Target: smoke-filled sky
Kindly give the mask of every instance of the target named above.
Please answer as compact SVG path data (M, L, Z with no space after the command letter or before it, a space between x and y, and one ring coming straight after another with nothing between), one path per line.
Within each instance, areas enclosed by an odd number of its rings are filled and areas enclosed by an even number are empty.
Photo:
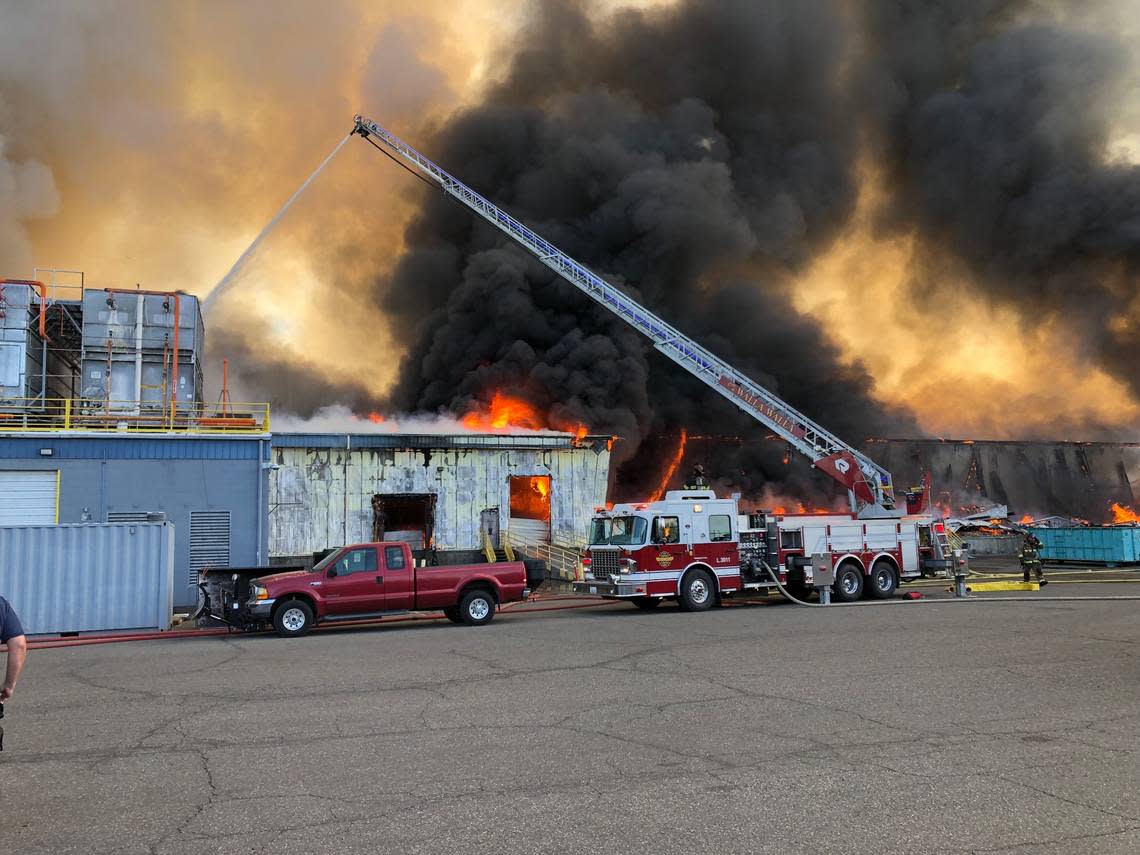
M1140 440L1140 70L1136 2L1070 3L1027 0L850 0L606 2L472 0L399 2L0 2L0 273L26 278L34 266L83 269L94 286L172 287L204 295L362 112L381 122L605 276L632 289L669 319L853 442L874 433ZM623 434L630 450L683 426L731 432L748 428L727 406L645 349L643 341L361 141L351 141L264 243L210 318L211 358L232 357L243 395L301 413L332 403L417 411L460 410L500 387L516 389L556 417Z

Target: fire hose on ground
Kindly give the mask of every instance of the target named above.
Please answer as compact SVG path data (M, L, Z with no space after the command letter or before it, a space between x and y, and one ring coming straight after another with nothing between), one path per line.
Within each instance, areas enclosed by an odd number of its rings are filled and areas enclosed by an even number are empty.
M139 641L190 638L205 638L232 635L233 629L226 627L203 629L113 633L84 637L68 637L33 639L29 641L29 649L51 649ZM506 604L500 608L500 612L512 611L521 614L579 609L621 604L622 600L610 600L584 595L557 595ZM939 604L962 602L960 598L910 600L896 599L824 604L802 600L792 594L768 565L764 563L775 585L783 597L793 604L812 608L849 607L864 607L880 605L896 605L908 602ZM972 596L964 598L966 602L983 603L1031 602L1038 603L1086 601L1140 601L1140 595L1103 595L1099 596L1058 596L1036 597L1017 596L987 597ZM334 628L386 625L397 623L443 620L440 616L433 614L414 614L409 616L370 620L338 622ZM1106 580L1104 581L1136 583L1140 580ZM272 630L261 630L249 634L265 634ZM533 604L555 602L560 605L535 605ZM318 632L332 627L318 627ZM748 605L743 601L732 605Z
M190 638L207 638L235 634L231 627L212 628L185 630L157 630L142 632L108 633L81 638L75 637L29 639L29 649L51 649L139 641ZM620 601L607 601L599 602L598 598L576 595L557 595L510 603L500 607L499 612L530 613L578 609L615 604ZM412 614L407 616L353 621L342 621L332 625L315 627L318 632L332 628L357 627L392 624L396 623L444 620L439 614ZM242 633L254 635L271 633L271 629ZM559 605L533 605L556 601ZM531 608L517 608L530 604Z
M1083 601L1119 601L1140 600L1140 595L1084 596L1010 597L981 597L971 596L962 598L909 600L899 599L875 600L845 603L815 603L802 600L792 595L779 580L779 576L766 562L762 561L763 566L782 595L791 602L797 605L816 608L830 608L834 606L863 607L877 605L894 605L912 602L919 602L929 604L963 602L993 603L1012 602L1033 602L1037 603Z

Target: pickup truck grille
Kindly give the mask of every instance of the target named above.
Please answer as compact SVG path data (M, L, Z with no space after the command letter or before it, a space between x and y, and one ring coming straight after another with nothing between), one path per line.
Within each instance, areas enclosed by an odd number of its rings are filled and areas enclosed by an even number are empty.
M590 570L592 577L596 580L608 581L610 576L618 573L619 550L608 549L610 550L591 550L591 561Z

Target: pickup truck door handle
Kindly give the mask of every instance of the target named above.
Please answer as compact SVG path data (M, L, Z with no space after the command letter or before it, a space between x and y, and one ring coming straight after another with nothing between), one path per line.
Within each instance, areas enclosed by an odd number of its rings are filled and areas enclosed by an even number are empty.
M375 577L376 581L379 585L383 583L383 576L377 576Z

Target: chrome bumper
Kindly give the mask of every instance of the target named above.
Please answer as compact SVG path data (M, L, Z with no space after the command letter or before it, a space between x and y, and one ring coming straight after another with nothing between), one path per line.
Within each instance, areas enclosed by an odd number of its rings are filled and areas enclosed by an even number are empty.
M263 600L250 600L245 603L245 608L247 615L254 618L267 619L270 617L275 600L274 598Z
M573 581L573 590L577 593L611 598L630 597L645 597L645 583L621 583L607 582L595 580ZM637 587L641 587L641 592L637 591Z

